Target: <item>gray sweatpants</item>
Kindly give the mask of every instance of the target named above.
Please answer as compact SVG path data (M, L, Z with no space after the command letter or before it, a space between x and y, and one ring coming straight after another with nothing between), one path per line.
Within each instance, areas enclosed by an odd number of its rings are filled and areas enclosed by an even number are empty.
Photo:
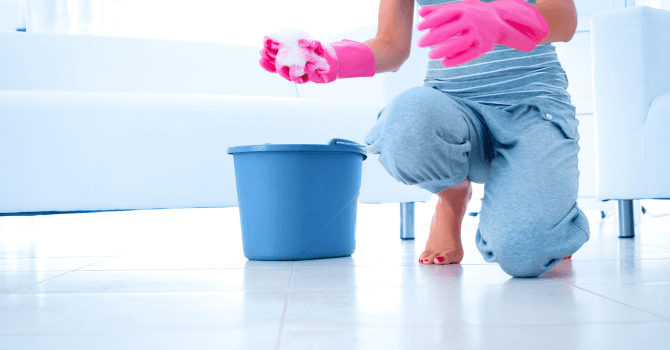
M501 109L453 96L430 87L420 86L401 93L380 111L376 125L365 138L368 153L380 154L379 161L394 178L407 185L415 185L436 194L445 189L460 184L467 176L472 182L485 184L478 230L476 234L476 245L486 261L497 262L504 271L513 277L535 277L541 275L563 259L577 251L589 238L589 226L586 216L577 205L579 172L577 155L580 149L576 140L567 136L550 115L542 115L538 109L528 105L518 105Z

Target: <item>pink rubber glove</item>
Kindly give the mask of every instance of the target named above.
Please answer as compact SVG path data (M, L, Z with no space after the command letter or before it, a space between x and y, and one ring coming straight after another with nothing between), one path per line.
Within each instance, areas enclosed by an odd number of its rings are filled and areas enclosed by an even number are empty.
M521 51L528 52L532 51L537 45L549 32L549 27L539 11L523 0L499 0L489 3L485 3L478 0L465 0L461 2L420 8L419 15L425 20L417 25L418 30L430 29L429 33L418 39L418 47L425 47L445 43L430 51L429 55L431 59L445 58L440 62L447 67L459 65L482 56L495 48L495 44L507 46ZM454 40L448 40L455 36Z
M329 83L337 79L357 77L372 77L375 73L375 63L374 56L370 48L361 43L349 40L344 40L325 45L318 41L313 39L304 31L292 27L264 37L264 47L261 51L260 65L266 70L272 73L276 72L281 76L290 81L301 84L311 81L315 83Z

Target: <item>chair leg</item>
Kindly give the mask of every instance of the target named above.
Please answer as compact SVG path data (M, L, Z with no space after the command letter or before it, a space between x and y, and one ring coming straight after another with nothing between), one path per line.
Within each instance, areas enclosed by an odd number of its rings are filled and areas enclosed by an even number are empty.
M633 200L618 200L619 226L619 238L632 238L635 236L634 219L634 211Z
M401 202L400 205L400 238L404 240L410 240L415 238L414 221L414 202Z

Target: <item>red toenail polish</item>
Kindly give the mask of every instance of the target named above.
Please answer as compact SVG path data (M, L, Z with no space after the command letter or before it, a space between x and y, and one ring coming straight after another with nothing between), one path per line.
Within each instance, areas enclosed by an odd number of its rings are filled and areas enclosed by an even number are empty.
M441 262L445 259L442 257L436 257L436 260L439 262Z

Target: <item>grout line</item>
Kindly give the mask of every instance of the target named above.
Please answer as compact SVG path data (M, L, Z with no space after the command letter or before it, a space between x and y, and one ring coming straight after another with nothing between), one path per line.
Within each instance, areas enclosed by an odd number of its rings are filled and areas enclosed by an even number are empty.
M575 285L572 285L572 287L582 290L587 292L604 298L615 302L628 307L635 309L659 318L667 322L670 321L670 319L666 318L662 316L646 310L640 308L623 302L603 295L597 293L583 288Z
M287 267L252 267L254 268L246 267L187 267L185 268L115 268L101 269L85 270L85 272L103 272L126 271L195 271L218 270L284 270L289 268ZM103 262L101 261L96 263ZM89 265L84 267L91 266Z
M283 331L283 327L285 320L286 312L289 300L291 288L292 278L295 266L295 262L294 260L292 267L292 269L289 281L289 285L287 294L284 308L281 322L280 326L279 333L276 345L275 350L279 350L280 348L281 340Z
M125 251L119 254L115 255L111 255L89 256L34 256L9 257L0 257L0 260L7 259L7 260L24 259L80 259L103 258L112 258L121 256L131 252L136 249L130 249L132 250Z
M630 285L657 284L670 284L670 281L644 281L640 282L614 282L592 283L586 283L572 284L575 286L584 286L605 285Z
M648 247L652 247L664 249L670 249L670 246L661 246L653 244L639 243L635 244L638 245ZM666 259L668 259L667 257Z
M49 278L33 284L17 289L14 290L8 293L3 295L3 296L7 296L12 295L20 291L36 285L43 282L62 276L71 272L73 271L69 271Z
M33 256L11 257L0 257L0 260L8 260L29 259L81 259L102 258L110 258L117 257L116 255L114 256L107 255L105 256L77 256L65 257L57 256L59 257L39 256Z
M521 324L510 324L506 323L496 324L470 324L448 325L421 325L417 326L411 325L368 326L322 326L303 328L295 332L341 331L357 331L396 330L402 331L414 329L422 330L427 329L443 330L444 329L456 329L471 328L478 329L501 328L531 328L554 327L569 327L595 325L626 325L649 324L658 324L665 325L669 322L659 321L620 322L614 321L608 322L588 322L566 323Z
M112 257L110 257L81 267L64 273L38 282L15 290L5 295L11 295L23 290L24 290L42 283L53 279L70 273L75 272L87 267L106 261L118 257L116 256ZM126 252L119 255L118 256L124 255L125 254L129 252Z

